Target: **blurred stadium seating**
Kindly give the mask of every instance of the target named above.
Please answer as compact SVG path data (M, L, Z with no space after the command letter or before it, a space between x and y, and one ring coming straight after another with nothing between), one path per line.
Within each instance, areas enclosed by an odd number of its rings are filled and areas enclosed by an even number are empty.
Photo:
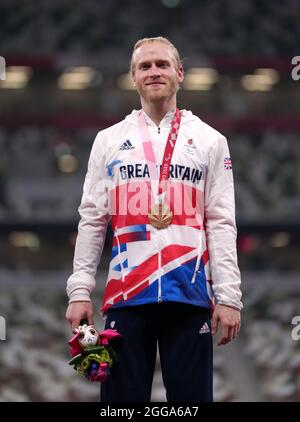
M215 401L300 401L300 343L291 339L291 319L299 314L300 234L300 82L291 78L291 58L300 54L299 0L276 2L268 0L156 0L64 1L2 0L0 18L0 55L6 59L6 81L0 81L0 315L7 320L7 341L0 341L0 401L98 401L100 388L81 379L67 363L70 331L64 319L66 305L65 282L71 271L79 204L89 153L96 133L121 119L134 108L139 108L138 97L128 82L127 74L132 46L136 40L145 36L165 35L175 43L182 55L186 76L204 73L212 82L193 86L184 83L178 95L180 108L188 108L227 137L232 156L236 190L239 264L242 272L244 300L243 325L239 338L224 348L215 347L214 366ZM98 277L98 290L94 293L95 309L99 308L109 256L109 231ZM60 81L67 72L83 69L86 75L92 75L86 86L65 87ZM165 400L158 359L153 386L152 401ZM97 315L97 325L100 330L104 321Z
M258 279L254 276L251 284L247 290L245 302L247 311L244 315L244 328L243 333L245 341L244 352L254 363L261 383L260 387L267 400L274 401L300 401L299 371L300 365L300 343L291 339L291 323L293 316L299 314L299 273L281 275L282 279L276 281L277 274L266 274L264 280Z
M137 3L133 0L112 0L108 3L103 0L100 5L96 0L84 2L68 0L39 1L38 7L34 0L19 1L15 0L1 0L2 10L0 24L0 50L12 53L40 53L41 49L45 54L69 51L73 53L100 52L111 52L128 51L136 40L150 34L167 32L185 55L196 54L212 55L217 54L227 55L242 54L286 55L296 53L300 40L300 32L298 22L299 3L295 0L282 3L265 0L229 0L221 2L214 0L181 0L181 2L165 2L158 0ZM176 8L166 8L164 4L179 4ZM38 36L39 43L35 42Z

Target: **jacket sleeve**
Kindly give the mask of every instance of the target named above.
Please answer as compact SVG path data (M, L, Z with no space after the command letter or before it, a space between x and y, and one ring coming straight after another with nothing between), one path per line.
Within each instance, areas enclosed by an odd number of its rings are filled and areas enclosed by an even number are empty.
M207 236L208 248L212 278L212 287L215 297L216 303L231 306L240 309L243 307L241 300L241 291L240 289L241 279L237 261L236 239L237 233L235 218L235 204L233 175L231 166L230 155L226 138L220 135L214 144L210 152L209 163L205 188L205 221ZM225 160L230 159L226 163Z
M79 223L73 263L73 273L69 278L67 282L67 293L69 297L69 303L76 301L90 301L90 294L95 286L95 277L105 241L106 232L109 220L107 189L107 180L104 149L103 146L104 137L100 131L95 140L89 157L88 168L84 183L82 199L79 208L80 219Z

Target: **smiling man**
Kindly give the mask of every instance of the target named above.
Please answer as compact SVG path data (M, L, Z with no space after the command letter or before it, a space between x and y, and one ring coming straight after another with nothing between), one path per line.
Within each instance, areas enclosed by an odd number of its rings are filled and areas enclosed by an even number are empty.
M158 125L167 112L176 108L176 94L180 84L183 80L183 70L177 50L171 45L164 42L154 42L152 41L146 42L142 40L135 45L131 65L131 73L134 84L140 96L142 108L147 115L152 117L152 120Z
M117 348L118 360L111 369L110 377L101 387L101 400L107 402L150 402L153 376L158 345L164 384L168 401L204 402L213 400L212 334L216 334L221 324L220 345L224 345L236 337L240 328L241 293L240 288L240 273L237 265L234 190L231 161L226 138L190 112L177 109L177 92L185 76L177 48L164 37L140 39L134 47L131 64L131 77L141 99L142 110L135 110L121 122L98 133L91 152L81 204L79 210L81 217L75 251L73 273L68 280L67 291L70 300L66 315L73 331L84 317L93 325L93 309L89 295L95 287L95 276L104 243L107 225L111 219L113 232L111 261L103 301L102 312L106 320L106 328L116 329L123 336Z

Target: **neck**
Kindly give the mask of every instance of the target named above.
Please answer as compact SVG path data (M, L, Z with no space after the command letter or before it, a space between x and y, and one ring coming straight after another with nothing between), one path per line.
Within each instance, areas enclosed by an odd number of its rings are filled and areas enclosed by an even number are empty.
M171 110L175 110L176 106L176 98L172 99L172 101L170 101L162 103L157 103L145 102L142 97L141 99L141 103L143 111L147 114L156 125L159 126L161 121L166 114Z

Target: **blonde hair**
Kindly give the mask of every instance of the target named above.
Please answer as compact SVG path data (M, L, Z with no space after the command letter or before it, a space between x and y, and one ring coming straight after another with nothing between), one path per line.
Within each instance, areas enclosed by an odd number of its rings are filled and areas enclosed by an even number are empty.
M182 65L182 64L178 51L171 41L164 37L160 36L156 37L146 38L141 39L136 42L134 46L131 58L130 70L130 74L133 75L134 71L134 69L133 56L135 52L142 44L147 43L151 43L158 42L163 43L167 45L172 49L174 56L176 69L178 70Z

